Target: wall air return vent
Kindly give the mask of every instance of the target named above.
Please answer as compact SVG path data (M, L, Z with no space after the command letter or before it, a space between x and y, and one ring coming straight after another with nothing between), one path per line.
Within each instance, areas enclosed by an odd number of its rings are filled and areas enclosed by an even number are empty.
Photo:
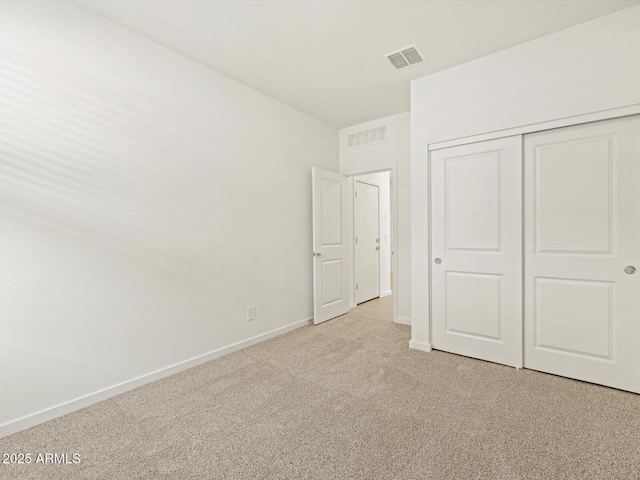
M426 59L424 55L420 50L418 46L414 44L403 48L385 55L385 56L396 69L400 69L409 66L425 61Z
M360 131L351 133L347 135L347 148L353 148L380 143L386 141L387 135L386 126L380 126Z

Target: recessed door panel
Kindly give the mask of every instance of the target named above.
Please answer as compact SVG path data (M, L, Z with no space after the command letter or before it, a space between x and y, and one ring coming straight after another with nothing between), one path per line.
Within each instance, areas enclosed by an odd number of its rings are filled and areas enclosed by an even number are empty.
M636 193L640 185L640 118L629 117L526 135L525 143L525 367L640 393L640 275L631 273L640 263L640 196Z
M321 178L321 192L322 196L321 207L321 246L341 245L342 240L342 183L333 179Z
M614 326L614 293L615 283L551 278L535 278L535 348L540 349L550 349L560 353L584 355L598 359L611 359L613 355L612 335Z
M325 260L320 259L322 267L322 279L323 283L322 294L322 306L325 307L339 301L343 300L343 279L342 275L343 267L343 259Z
M613 176L614 172L613 139L612 134L600 137L579 139L575 141L565 142L556 142L536 147L534 156L535 168L535 190L537 245L536 251L540 253L577 253L610 254L613 239L614 191Z
M522 207L521 136L431 151L432 253L432 328L434 348L514 366L522 366Z
M465 156L453 157L447 160L445 164L446 172L445 184L446 246L447 250L500 250L500 151Z
M480 337L484 339L502 340L501 316L501 292L502 288L501 281L502 275L461 272L447 272L445 289L446 293L445 317L447 333Z

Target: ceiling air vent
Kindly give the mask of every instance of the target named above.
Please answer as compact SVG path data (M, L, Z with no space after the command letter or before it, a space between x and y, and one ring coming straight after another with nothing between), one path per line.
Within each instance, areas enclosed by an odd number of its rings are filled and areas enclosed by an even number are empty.
M412 65L425 61L425 57L416 44L409 46L385 55L385 56L396 69L400 69Z
M379 143L386 141L387 134L386 130L386 126L381 126L351 133L347 135L347 148L352 148Z

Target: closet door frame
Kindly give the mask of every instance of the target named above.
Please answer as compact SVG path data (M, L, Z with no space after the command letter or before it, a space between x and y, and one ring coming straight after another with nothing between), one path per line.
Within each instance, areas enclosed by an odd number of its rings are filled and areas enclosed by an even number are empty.
M431 151L445 148L513 136L521 135L522 148L524 148L524 135L532 133L612 119L640 115L640 104L632 105L572 116L521 126L494 131L489 133L469 136L447 141L432 143L427 145L428 181L429 185L431 181ZM426 233L428 238L428 260L427 264L428 284L428 316L426 329L415 322L412 323L412 338L409 347L428 352L432 351L433 331L432 288L433 260L432 247L432 214L431 190L429 186L428 198L428 229ZM522 321L524 330L524 269L523 272L523 311ZM523 218L523 244L524 240L524 216ZM522 349L524 361L524 343ZM428 334L426 339L424 333ZM524 183L524 173L522 179Z
M496 139L517 135L522 135L571 126L636 115L640 114L640 104L629 106L616 108L590 113L566 117L532 124L499 130L488 133L468 136L456 139L428 144L426 148L430 152L434 150L467 144Z

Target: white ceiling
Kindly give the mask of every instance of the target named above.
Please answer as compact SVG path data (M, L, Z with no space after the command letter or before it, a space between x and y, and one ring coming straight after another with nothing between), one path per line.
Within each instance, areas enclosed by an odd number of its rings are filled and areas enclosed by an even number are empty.
M532 0L402 1L290 1L86 0L76 0L81 4L147 37L336 127L342 127L409 110L409 80L420 77L637 4L640 0L573 0L551 1ZM400 70L394 69L382 55L417 42L429 61Z

